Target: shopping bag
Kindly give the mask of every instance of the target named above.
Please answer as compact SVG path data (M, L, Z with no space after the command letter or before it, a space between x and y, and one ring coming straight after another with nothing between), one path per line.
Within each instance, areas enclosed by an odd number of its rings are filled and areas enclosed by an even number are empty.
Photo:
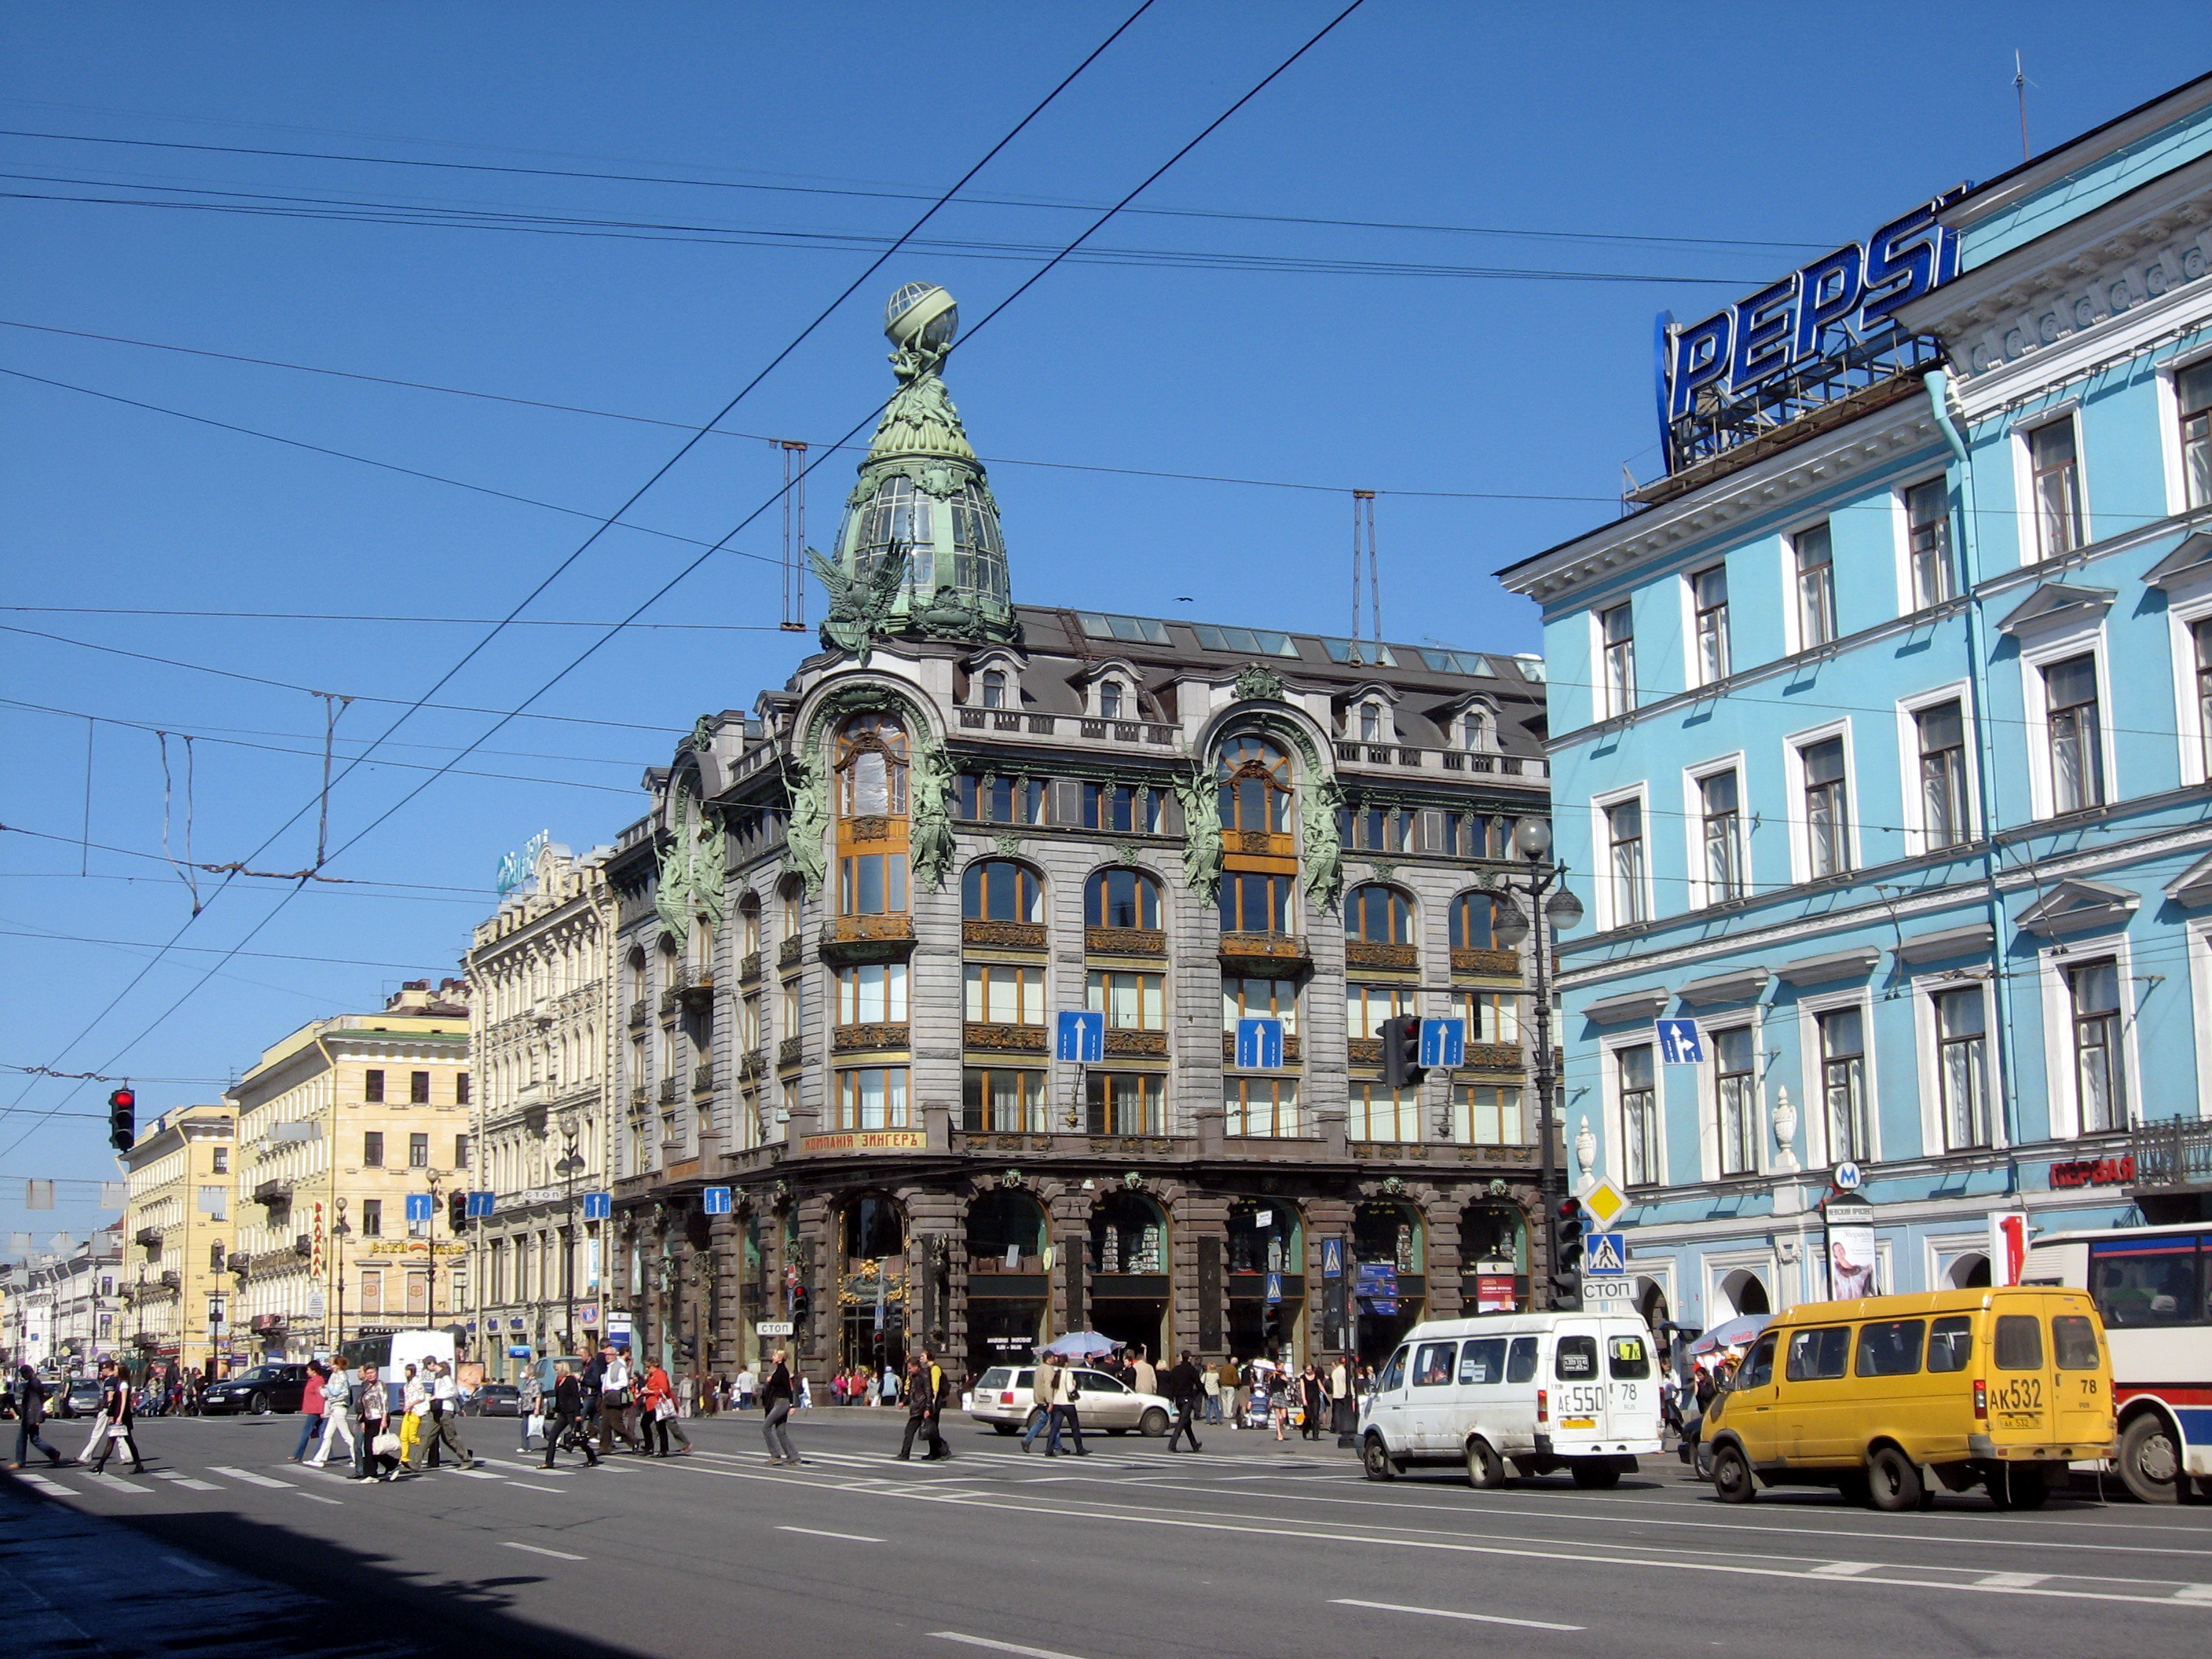
M545 1419L543 1414L533 1413L527 1418L524 1438L542 1437L545 1431Z
M109 1426L106 1431L107 1437L112 1441L123 1441L130 1436L131 1431L129 1425L116 1424Z
M385 1432L375 1437L371 1448L372 1454L378 1456L395 1456L399 1454L401 1448L399 1437L394 1434Z
M673 1401L664 1399L658 1403L654 1411L655 1420L662 1421L671 1420L678 1417L678 1411Z

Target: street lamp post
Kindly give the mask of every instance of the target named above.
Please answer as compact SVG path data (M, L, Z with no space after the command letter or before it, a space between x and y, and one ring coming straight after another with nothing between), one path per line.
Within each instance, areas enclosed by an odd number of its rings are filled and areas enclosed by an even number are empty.
M1547 821L1530 816L1519 820L1513 835L1513 849L1525 862L1522 873L1505 878L1503 884L1517 899L1526 896L1526 908L1507 908L1498 916L1495 936L1506 949L1515 948L1533 933L1535 939L1534 1012L1537 1048L1534 1072L1540 1151L1539 1201L1547 1231L1546 1281L1539 1295L1536 1273L1531 1273L1532 1300L1548 1309L1552 1301L1549 1282L1549 1224L1554 1200L1554 1162L1553 1143L1553 1098L1558 1076L1552 1036L1550 975L1551 937L1553 930L1577 926L1584 912L1581 902L1565 885L1565 866L1548 860L1553 837Z
M430 1214L425 1224L424 1239L428 1262L427 1273L427 1302L425 1328L436 1328L436 1281L435 1232L439 1211L439 1175L434 1170L426 1170L425 1178L430 1200Z
M558 1121L565 1144L564 1154L554 1167L563 1175L567 1213L563 1231L562 1256L564 1317L561 1337L564 1353L574 1352L574 1284L576 1233L574 1178L586 1164L577 1148L580 1121L574 1111L564 1111Z
M343 1303L345 1284L343 1253L345 1239L350 1236L351 1230L346 1218L347 1199L342 1196L335 1200L336 1217L331 1230L334 1301L331 1346L334 1356L341 1352L343 1342Z

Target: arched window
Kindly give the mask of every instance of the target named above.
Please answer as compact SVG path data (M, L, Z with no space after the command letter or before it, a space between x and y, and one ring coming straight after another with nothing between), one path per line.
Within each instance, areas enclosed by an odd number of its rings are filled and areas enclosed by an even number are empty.
M1364 742L1382 742L1386 738L1382 707L1378 701L1370 700L1361 702L1358 714L1358 738Z
M839 915L848 916L903 913L908 908L908 736L898 717L886 713L866 713L852 717L839 732L836 763L840 820L837 826Z
M963 878L963 917L967 921L1037 922L1042 921L1042 884L1036 874L1025 866L1009 860L986 860L969 866Z
M1412 902L1397 890L1375 883L1352 888L1345 896L1343 910L1347 939L1370 943L1405 944L1412 943Z
M840 787L839 808L845 817L905 814L908 744L903 726L894 715L866 713L848 720L840 735L837 765Z
M1257 737L1239 737L1224 746L1216 769L1220 787L1220 816L1224 831L1280 835L1288 831L1291 795L1291 769L1287 756L1273 744Z
M762 923L760 908L757 899L749 897L740 904L741 954L749 955L759 951L762 943Z
M1162 890L1158 879L1140 871L1122 867L1099 872L1091 878L1086 889L1085 924L1091 927L1158 929L1162 927Z
M1489 739L1489 721L1486 714L1480 708L1471 708L1462 717L1463 747L1469 751L1487 750L1492 745Z
M1451 902L1449 915L1450 950L1496 950L1497 901L1492 895L1480 891L1459 894Z
M986 672L981 678L982 707L996 710L1009 706L1007 678L1003 670L992 669Z
M1118 678L1109 678L1100 683L1098 693L1099 714L1103 718L1116 719L1124 717L1124 686Z

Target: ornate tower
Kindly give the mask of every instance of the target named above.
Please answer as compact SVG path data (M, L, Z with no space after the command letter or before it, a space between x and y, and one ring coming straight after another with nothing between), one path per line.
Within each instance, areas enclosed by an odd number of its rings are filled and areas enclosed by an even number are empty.
M957 326L954 297L937 285L916 283L898 289L887 304L884 327L895 349L889 358L900 385L880 421L848 500L834 563L815 556L816 568L830 591L830 613L820 633L825 647L865 654L873 640L896 635L976 643L1018 637L997 506L939 373Z

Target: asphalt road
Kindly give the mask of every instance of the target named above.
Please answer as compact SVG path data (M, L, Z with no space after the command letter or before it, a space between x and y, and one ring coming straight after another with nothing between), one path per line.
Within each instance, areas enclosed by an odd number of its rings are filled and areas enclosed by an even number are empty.
M1880 1516L1820 1492L1766 1493L1747 1508L1722 1507L1670 1457L1609 1492L1583 1492L1560 1476L1480 1494L1445 1471L1371 1485L1335 1445L1213 1429L1195 1457L1138 1437L1094 1437L1092 1457L1049 1461L963 1422L949 1465L891 1462L902 1419L855 1408L811 1412L793 1425L806 1468L767 1468L755 1419L692 1422L692 1455L541 1471L503 1419L465 1425L487 1467L367 1486L289 1463L297 1419L143 1420L146 1475L94 1477L83 1468L0 1473L0 1590L9 1659L97 1654L356 1655L804 1656L1007 1652L1060 1659L1237 1654L1754 1652L1790 1658L2020 1652L2199 1656L2212 1648L2212 1507L2161 1508L2063 1496L2036 1514L1999 1514L1978 1496L1940 1498L1932 1512Z

